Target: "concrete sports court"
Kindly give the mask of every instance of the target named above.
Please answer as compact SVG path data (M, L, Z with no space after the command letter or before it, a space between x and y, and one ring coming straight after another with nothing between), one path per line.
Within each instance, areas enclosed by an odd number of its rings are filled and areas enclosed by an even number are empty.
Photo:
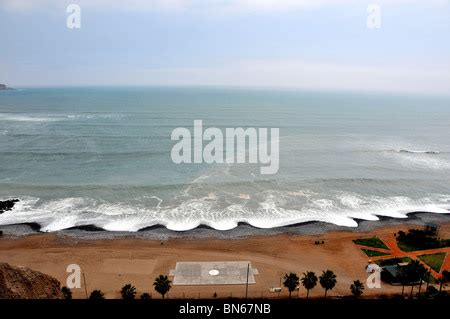
M251 267L251 263L248 261L219 261L215 262L177 262L175 270L170 270L170 276L174 276L173 285L231 285L246 284L247 280L247 271L248 265L250 265L248 273L248 284L256 284L255 277L258 273L257 269Z

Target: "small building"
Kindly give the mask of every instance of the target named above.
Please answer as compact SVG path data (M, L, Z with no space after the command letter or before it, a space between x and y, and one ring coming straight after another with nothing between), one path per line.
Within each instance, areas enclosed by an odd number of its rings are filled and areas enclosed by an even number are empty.
M382 281L394 285L401 285L402 283L402 279L401 268L402 267L397 264L395 265L390 265L382 267L381 276Z
M404 268L410 263L406 262L402 262L394 265L389 265L382 267L381 276L382 281L383 281L392 285L402 285L404 280L404 273L402 272L402 268ZM404 283L407 285L416 284L420 284L420 279L419 281L411 282L409 281Z

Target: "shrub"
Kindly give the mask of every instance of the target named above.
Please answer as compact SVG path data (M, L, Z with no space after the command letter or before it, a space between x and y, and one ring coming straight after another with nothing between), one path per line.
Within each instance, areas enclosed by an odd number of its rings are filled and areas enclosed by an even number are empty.
M147 293L143 293L140 297L141 300L150 300L152 298L151 294Z
M351 292L354 297L359 297L363 294L364 288L365 288L363 283L358 280L357 280L353 282L353 283L350 287Z
M100 300L105 299L104 296L104 294L100 291L102 290L95 290L93 291L92 291L89 297L89 299L94 300Z
M71 290L67 287L65 287L65 286L61 288L61 291L63 295L64 300L65 299L72 299L72 294Z
M122 286L121 292L122 298L125 299L130 300L135 298L136 292L136 288L130 284L126 284L123 288Z
M442 246L440 240L436 236L436 231L427 229L425 230L411 229L406 233L400 230L398 233L397 240L401 249L405 251L412 251L429 249L438 248Z

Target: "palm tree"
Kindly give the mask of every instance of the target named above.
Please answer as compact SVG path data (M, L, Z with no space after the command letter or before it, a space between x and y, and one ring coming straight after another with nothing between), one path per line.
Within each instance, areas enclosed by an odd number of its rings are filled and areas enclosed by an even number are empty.
M155 279L154 286L155 291L156 291L161 294L163 299L165 298L165 294L171 289L171 282L166 275L161 275Z
M307 291L307 299L309 298L309 294L310 290L314 288L317 284L318 279L314 272L308 271L305 273L303 273L303 277L301 279L302 284L305 288Z
M427 277L425 293L427 293L430 283L431 272L431 268L430 268L427 273ZM420 287L419 289L419 294L420 292Z
M122 299L130 300L135 298L136 292L136 288L130 284L126 284L121 290Z
M363 283L358 280L357 280L353 282L353 283L350 287L352 293L354 297L358 298L359 297L362 295L365 288Z
M422 264L419 270L420 281L419 286L418 295L420 295L423 283L426 280L429 280L429 277L426 279L428 273L428 277L429 276L429 272Z
M450 271L446 270L445 269L442 273L442 276L439 281L440 283L439 293L440 292L441 292L444 285L445 284L449 282L450 282Z
M105 299L104 296L104 294L100 291L102 290L95 290L93 291L92 291L89 297L89 299L94 300L98 300Z
M289 275L285 273L283 285L287 288L288 288L289 294L289 298L291 298L291 293L298 287L299 283L299 278L296 274L291 272Z
M417 281L421 281L426 271L425 267L417 260L413 260L407 265L405 270L406 272L406 276L408 280L411 284L411 288L410 297L411 299L413 296L413 291L415 284Z
M72 293L70 289L71 288L69 288L65 286L61 288L61 292L62 292L64 300L65 299L72 299Z
M402 297L404 296L404 292L405 286L408 280L407 277L408 273L407 275L406 267L404 266L400 266L399 271L401 279L402 289L401 295Z
M325 299L327 298L327 294L328 290L332 290L335 286L337 282L336 277L336 275L330 270L325 270L327 271L323 271L322 275L319 278L320 285L325 289Z

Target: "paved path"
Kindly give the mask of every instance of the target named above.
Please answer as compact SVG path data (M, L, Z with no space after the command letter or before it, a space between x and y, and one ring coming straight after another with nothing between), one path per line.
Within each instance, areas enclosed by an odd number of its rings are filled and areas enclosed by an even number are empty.
M365 249L370 250L381 252L388 255L382 256L378 256L370 257L370 259L375 260L379 260L395 258L400 258L407 257L413 260L418 260L426 269L430 271L433 276L437 279L442 278L442 271L446 270L450 270L450 247L424 250L417 251L411 252L405 252L400 249L397 244L397 240L394 234L387 236L380 238L385 244L389 249L375 248L367 246L362 245L358 245L361 249ZM437 272L417 257L423 255L435 254L437 253L446 253L444 261L439 272Z

